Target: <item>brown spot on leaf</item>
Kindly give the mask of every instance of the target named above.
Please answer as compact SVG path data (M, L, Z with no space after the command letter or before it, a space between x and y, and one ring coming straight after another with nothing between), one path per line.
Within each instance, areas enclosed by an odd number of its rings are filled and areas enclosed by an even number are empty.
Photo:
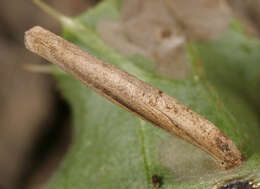
M198 67L202 67L202 61L199 59L197 59L196 62L196 66Z
M170 37L172 33L171 30L167 29L163 29L161 32L161 36L163 39L168 38Z
M218 100L217 103L220 108L222 105L222 101L220 100Z
M152 178L152 183L155 188L159 188L162 184L162 178L157 175L153 175Z

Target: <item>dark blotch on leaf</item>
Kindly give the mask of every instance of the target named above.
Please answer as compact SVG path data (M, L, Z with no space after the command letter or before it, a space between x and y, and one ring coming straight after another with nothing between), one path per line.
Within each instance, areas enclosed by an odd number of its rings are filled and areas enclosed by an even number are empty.
M221 189L253 189L251 182L247 181L238 180L234 181L233 181L224 185L219 188Z
M153 175L152 178L152 183L155 188L157 188L161 187L162 183L162 177L161 177L157 175Z

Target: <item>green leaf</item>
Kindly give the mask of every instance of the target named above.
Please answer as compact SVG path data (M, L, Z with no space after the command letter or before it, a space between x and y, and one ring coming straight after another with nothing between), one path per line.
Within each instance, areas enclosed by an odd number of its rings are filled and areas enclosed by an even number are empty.
M259 88L260 75L259 62L260 41L246 37L243 33L232 28L219 40L211 42L189 44L187 48L190 57L193 74L185 80L172 80L161 77L154 73L148 64L152 62L141 56L129 57L123 56L103 42L95 31L96 23L105 18L119 19L119 0L106 0L93 9L72 20L63 21L64 37L102 59L119 67L167 93L205 117L216 125L234 141L242 152L246 159L245 163L240 167L229 171L220 171L208 155L195 147L147 123L104 99L70 76L57 70L55 74L60 89L71 106L73 117L73 143L62 164L46 188L51 189L81 189L85 188L106 189L119 188L128 189L144 189L153 188L152 177L156 174L160 179L160 189L171 189L212 188L213 185L237 178L260 180L260 164L259 141L260 133L258 115L256 109L260 103L256 92Z

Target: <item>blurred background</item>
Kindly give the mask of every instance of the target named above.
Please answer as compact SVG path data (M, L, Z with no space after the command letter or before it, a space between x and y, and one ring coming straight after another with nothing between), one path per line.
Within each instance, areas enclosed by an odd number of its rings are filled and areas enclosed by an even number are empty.
M54 79L48 73L44 73L31 72L25 69L25 64L43 64L44 60L27 51L24 47L23 40L24 32L35 25L40 25L58 34L62 33L59 23L50 17L33 4L31 0L1 0L0 5L0 102L0 189L13 189L20 188L38 189L42 188L56 168L66 152L71 141L70 110L56 87ZM258 35L260 28L260 1L256 0L227 0L233 11L246 26L248 32L254 35ZM96 4L99 0L45 0L45 2L66 15L73 16L78 14L90 7Z
M27 71L24 67L25 64L39 64L44 65L45 61L26 50L23 43L24 32L35 25L40 25L58 34L62 33L61 32L60 24L46 14L33 4L31 0L0 0L0 98L0 189L27 188L35 189L41 188L58 164L66 151L71 139L70 116L69 108L57 89L53 78L48 74L36 73ZM48 0L45 2L67 15L72 16L80 13L97 2L96 0Z

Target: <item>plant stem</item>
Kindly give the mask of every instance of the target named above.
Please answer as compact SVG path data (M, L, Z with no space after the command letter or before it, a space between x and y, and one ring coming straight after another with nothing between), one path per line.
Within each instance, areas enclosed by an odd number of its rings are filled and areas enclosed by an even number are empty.
M156 88L121 70L115 66L107 63L80 49L80 48L56 35L38 26L26 31L25 38L25 44L28 49L60 67L65 71L69 73L86 85L109 100L132 113L156 126L165 130L170 133L178 136L202 149L210 154L220 167L227 169L240 165L243 159L241 153L231 139L230 139L212 123L176 100Z
M62 20L67 18L67 17L58 12L49 6L47 4L40 0L33 0L33 2L44 10L50 15L56 19L57 20L62 21Z

